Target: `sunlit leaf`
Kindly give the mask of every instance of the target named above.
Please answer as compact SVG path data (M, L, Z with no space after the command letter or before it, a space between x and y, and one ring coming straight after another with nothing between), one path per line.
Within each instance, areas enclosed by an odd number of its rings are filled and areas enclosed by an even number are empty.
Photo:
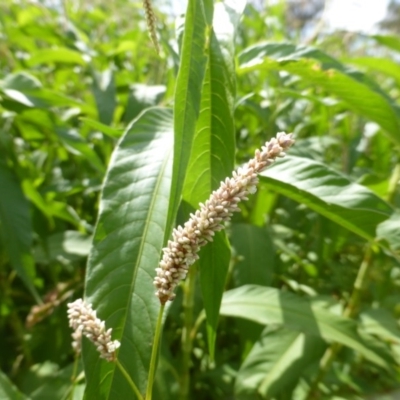
M338 342L357 351L370 361L384 368L389 368L387 362L379 355L365 345L357 332L357 326L354 321L332 313L327 309L319 307L299 296L273 288L254 285L245 285L225 292L220 311L222 315L247 319L264 325L277 324L333 342Z
M153 337L159 306L159 300L154 294L153 278L158 264L163 241L168 205L172 159L172 115L169 109L156 108L148 110L128 128L112 156L100 200L100 214L97 224L88 263L85 293L86 300L93 304L100 318L106 320L106 325L113 328L113 336L122 342L118 357L141 391L145 391ZM84 362L87 381L86 397L90 398L103 399L111 399L134 398L132 391L114 364L102 361L91 343L85 343Z
M301 203L307 206L342 226L368 240L374 239L377 226L390 217L393 212L391 206L367 188L351 181L346 177L324 164L305 158L287 156L260 174L263 182L275 191Z
M302 333L285 329L270 329L266 328L239 369L235 385L235 389L238 399L244 399L251 393L258 393L264 398L271 398L282 393L289 394L306 368L321 357L326 346L323 341L309 335Z

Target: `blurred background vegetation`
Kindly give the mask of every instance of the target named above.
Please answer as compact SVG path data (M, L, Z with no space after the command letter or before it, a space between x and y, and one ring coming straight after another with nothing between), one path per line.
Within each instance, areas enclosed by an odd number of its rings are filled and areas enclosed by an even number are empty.
M157 55L149 39L141 3L124 0L63 1L56 5L22 0L2 0L0 8L0 334L1 398L16 398L17 390L34 399L67 399L74 362L66 313L66 302L82 294L86 260L97 215L99 193L111 153L127 125L146 108L155 105L171 105L179 62L178 42L180 31L175 29L174 7L164 1L154 2L161 53ZM280 130L293 131L298 141L292 154L323 162L373 191L395 207L400 208L399 176L400 170L399 150L379 126L324 88L284 71L261 70L238 76L235 118L238 165L250 157L259 145ZM276 254L269 266L271 272L261 278L264 284L289 290L307 296L321 296L321 301L336 300L339 306L347 303L364 256L366 241L304 206L260 186L258 197L250 200L234 223L253 223L250 235L257 235L257 229L263 232L263 245ZM374 33L327 29L323 19L327 9L324 0L302 1L250 2L245 10L236 41L236 54L261 41L289 42L317 47L347 66L364 72L398 108L400 98L400 5L391 1L387 16ZM203 335L197 337L192 356L192 399L231 399L236 371L263 328L222 320L218 339L221 350L214 366L205 366L204 359L207 348ZM398 322L400 315L400 266L398 258L384 251L376 251L359 311L370 310L363 318L376 336L376 346L390 343L392 355L400 361L400 338ZM357 360L347 351L342 351L324 380L326 391L320 398L364 398L394 391L400 386L399 370L385 376L373 365ZM164 339L175 352L179 346L181 320L178 300L171 308ZM232 263L241 264L240 248L244 238L231 229L230 236L234 251ZM369 319L374 307L384 310ZM276 398L293 398L282 392ZM232 282L242 278L233 274ZM81 399L79 390L73 395Z

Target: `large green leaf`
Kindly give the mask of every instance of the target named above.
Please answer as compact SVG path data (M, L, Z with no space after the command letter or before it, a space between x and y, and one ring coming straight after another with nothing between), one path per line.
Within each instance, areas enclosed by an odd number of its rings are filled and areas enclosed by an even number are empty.
M174 108L174 153L173 172L171 188L171 195L166 234L165 240L168 238L179 207L180 202L195 131L197 119L199 114L201 97L201 91L207 60L205 52L207 27L204 0L189 0L186 13L180 65L176 84Z
M280 328L281 329L272 329L266 328L263 332L259 340L254 346L241 366L238 372L235 385L235 391L239 399L247 399L250 393L258 393L264 398L271 398L281 393L288 394L294 387L298 380L302 375L307 366L321 357L326 346L322 340L303 333Z
M263 43L250 47L239 55L240 71L245 72L258 69L275 70L283 70L302 77L306 81L314 85L319 85L329 92L334 94L347 104L349 108L380 125L394 142L400 144L400 112L398 107L377 84L361 73L347 68L338 61L317 49L303 46L296 46L290 43Z
M323 164L309 159L291 156L287 156L260 174L262 181L272 189L292 199L304 204L333 221L366 239L371 240L375 238L377 226L391 216L393 212L391 206L367 188L351 181L343 175Z
M122 342L118 357L142 392L145 390L154 331L159 308L159 300L154 294L153 280L158 263L162 246L167 215L172 163L172 112L168 109L154 108L146 111L129 127L112 155L101 196L99 218L96 226L93 243L88 262L85 293L86 300L93 304L100 318L106 321L107 326L113 328L113 336ZM87 382L87 399L133 399L134 395L123 377L116 369L115 364L102 361L93 346L87 343L84 349L84 360Z
M388 368L387 362L378 354L366 346L357 332L357 325L353 320L331 313L328 309L320 307L299 296L273 288L254 285L247 285L225 292L220 311L221 315L248 319L264 325L271 324L277 324L331 341L340 343L357 351L370 361L384 368Z
M234 37L237 24L245 5L245 1L239 0L231 2L230 7L218 2L215 6L212 27L206 52L208 57L206 71L202 91L201 106L183 191L183 199L194 209L198 207L199 202L204 201L208 198L211 192L217 188L222 180L231 175L234 165L235 146L234 125L234 101L236 89L234 67ZM199 262L201 275L201 284L204 306L206 311L209 349L211 357L213 356L219 310L223 292L230 259L230 251L224 234L218 234L213 241L202 250Z
M1 237L5 245L12 266L19 275L38 303L42 302L41 301L34 285L35 271L34 261L31 253L32 237L33 234L32 229L30 213L30 206L23 193L20 185L12 170L0 163L0 188L3 188L0 198L0 221Z

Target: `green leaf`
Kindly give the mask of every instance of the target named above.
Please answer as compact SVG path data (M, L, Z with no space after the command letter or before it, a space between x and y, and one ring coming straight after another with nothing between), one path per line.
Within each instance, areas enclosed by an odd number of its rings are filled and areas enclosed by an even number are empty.
M0 226L2 239L10 259L11 265L19 275L37 302L41 303L40 297L37 292L33 282L36 275L34 261L31 253L32 237L32 228L30 214L30 205L24 196L20 185L12 170L0 163L0 187L4 188L0 197Z
M76 51L65 48L50 48L44 49L37 50L32 54L30 59L27 60L27 64L32 67L41 64L48 64L57 63L72 64L85 65L87 62L82 55L82 54Z
M55 131L70 152L82 156L88 160L92 165L95 168L101 173L104 173L105 168L103 163L97 154L85 141L79 134L75 129L56 128Z
M183 192L183 199L194 209L198 208L198 204L208 198L213 190L219 187L221 181L231 175L234 165L235 146L234 125L234 100L236 93L236 86L234 70L234 37L237 24L245 5L243 1L231 2L231 8L221 3L215 5L213 25L206 51L208 57L206 71L203 84L200 113L197 124ZM199 262L201 274L201 285L203 300L207 318L207 325L209 352L213 359L219 310L230 260L230 249L224 234L218 234L214 241L205 247L202 251Z
M400 144L400 112L398 107L377 84L360 72L348 69L335 59L317 49L294 45L290 43L264 43L250 47L239 55L240 71L245 72L259 69L272 70L283 70L301 77L310 84L320 86L329 92L334 94L347 104L350 109L379 124L394 142Z
M106 321L106 326L113 329L113 337L121 341L118 358L135 382L141 392L145 391L155 326L160 304L158 299L154 294L153 280L160 256L166 223L172 164L172 112L168 109L154 108L146 111L130 125L114 152L111 158L100 200L100 213L94 235L94 239L88 262L85 293L86 300L91 303L101 319ZM108 363L100 359L98 354L91 343L84 343L84 361L87 383L86 397L90 399L131 399L135 398L125 379L116 368L115 363Z
M3 400L28 400L28 397L27 397L17 389L14 385L2 371L0 371L0 398Z
M246 399L250 393L258 393L264 398L272 398L282 393L289 394L293 389L307 367L321 357L326 346L323 341L309 335L302 333L281 328L272 330L266 327L263 332L259 340L254 346L241 366L236 377L235 392L238 396L238 399Z
M360 324L363 331L371 335L375 335L382 339L393 343L400 344L400 328L398 323L395 317L391 313L384 309L369 309L362 312L359 316L360 320Z
M83 117L79 119L86 124L88 126L93 129L101 132L107 135L112 138L118 138L120 137L122 133L122 129L110 127L110 126L103 124L95 120L88 118Z
M54 234L50 236L46 239L46 248L44 249L38 247L35 252L35 260L42 263L45 262L59 261L63 263L78 260L87 257L89 253L92 241L92 237L81 233L77 231L73 231L65 230L65 231Z
M93 108L89 105L83 103L69 97L48 89L42 88L40 82L27 74L22 73L14 75L12 79L8 80L7 79L0 83L0 91L4 93L5 98L1 100L3 107L9 109L19 112L23 111L26 107L31 108L43 108L64 107L77 107L83 112L89 115L93 115L94 113Z
M369 57L360 57L356 58L352 58L347 60L349 63L357 65L380 72L386 75L394 78L398 86L400 86L400 71L398 63L387 58Z
M377 226L391 216L393 210L389 204L365 187L350 181L347 177L330 168L324 164L305 158L287 156L260 174L262 181L273 190L305 205L324 216L355 233L368 240L374 239Z
M388 243L391 249L399 255L400 255L400 211L396 211L392 216L377 226L377 240L384 241Z
M217 232L211 245L209 244L201 250L199 263L200 267L200 281L203 300L207 321L207 329L208 347L211 360L214 360L215 345L219 315L219 311L223 293L226 283L226 277L228 273L231 253L229 243L224 232Z
M92 90L95 100L97 108L98 114L98 118L100 122L106 125L110 125L113 120L114 112L117 104L116 95L116 91L114 79L114 75L112 69L107 69L99 73L97 72L93 72L93 81Z
M124 122L130 122L134 118L135 118L145 109L152 106L159 104L166 91L166 86L162 85L153 85L135 84L129 87L129 95L124 116L123 117Z
M333 342L337 342L358 352L370 361L384 368L388 368L387 362L378 354L366 346L357 332L357 325L353 320L333 314L327 309L315 305L299 296L273 288L254 285L246 285L241 287L225 292L220 311L221 315L248 319L264 325L277 324Z
M251 224L232 224L230 237L232 246L235 250L235 257L237 260L233 272L236 286L240 286L246 284L257 284L267 286L271 284L276 262L276 258L274 246L269 232L265 229L252 225Z
M0 89L11 89L24 91L31 90L39 89L43 86L38 79L31 75L25 72L17 72L19 73L11 74L7 75L3 81L0 81Z
M168 213L167 227L165 240L169 237L173 222L174 222L181 199L182 191L193 142L197 120L200 108L201 91L207 60L205 53L206 37L206 18L203 0L189 0L186 13L181 59L176 85L174 108L174 155L173 170L170 205Z
M379 43L393 50L400 52L400 39L398 36L386 35L372 35L374 36L370 36L377 41Z

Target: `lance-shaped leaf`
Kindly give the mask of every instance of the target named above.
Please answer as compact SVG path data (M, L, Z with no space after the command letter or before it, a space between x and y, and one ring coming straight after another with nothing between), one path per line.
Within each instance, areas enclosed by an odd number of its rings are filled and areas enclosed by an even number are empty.
M148 370L156 320L159 308L159 300L154 294L153 280L158 263L162 246L167 215L172 163L172 114L170 110L161 108L154 108L148 110L132 123L115 149L110 162L100 200L100 213L94 235L94 239L88 262L85 293L86 300L97 310L99 318L106 321L107 327L113 328L113 337L121 341L118 357L142 393L145 391ZM85 343L84 360L87 383L86 398L107 399L131 399L135 398L124 377L117 371L114 363L108 363L101 360L92 343Z
M206 19L204 0L189 0L186 13L180 65L176 85L174 111L174 150L173 173L171 188L171 195L166 234L166 240L169 235L173 222L175 219L180 202L195 131L197 119L199 114L201 97L201 91L207 59L205 53L207 24Z
M262 181L273 190L303 204L353 232L368 240L374 239L377 226L391 216L393 210L390 205L364 186L354 183L346 177L322 163L305 158L290 156L286 157L261 173Z
M245 0L236 0L227 4L219 3L215 5L213 23L207 48L208 59L202 92L201 107L197 125L182 198L194 209L198 208L199 202L205 201L213 190L217 188L222 180L231 175L234 165L235 146L234 125L234 100L236 92L234 49L234 38L237 25L245 5ZM202 293L207 319L207 325L209 349L211 357L213 357L219 309L230 259L230 251L224 232L216 235L213 242L209 244L202 250L199 261Z
M284 292L274 288L254 285L246 285L241 287L225 292L220 311L221 315L243 318L265 325L270 324L279 324L286 327L316 336L325 340L339 343L357 351L370 361L384 368L389 368L388 364L381 356L364 344L362 339L357 332L357 325L353 320L331 313L328 309L317 306L303 298L289 292Z
M289 43L263 43L250 47L239 55L240 69L243 72L259 69L274 70L283 70L301 77L313 85L317 85L334 94L347 104L350 109L379 124L394 142L400 144L400 112L399 108L376 83L360 72L348 69L337 60L317 49L309 47L299 46Z
M245 399L252 393L259 393L264 398L271 398L283 392L287 395L295 386L298 380L306 368L321 357L326 346L323 341L310 335L282 328L274 329L266 328L261 335L260 339L257 341L241 366L236 377L235 391L239 399Z

